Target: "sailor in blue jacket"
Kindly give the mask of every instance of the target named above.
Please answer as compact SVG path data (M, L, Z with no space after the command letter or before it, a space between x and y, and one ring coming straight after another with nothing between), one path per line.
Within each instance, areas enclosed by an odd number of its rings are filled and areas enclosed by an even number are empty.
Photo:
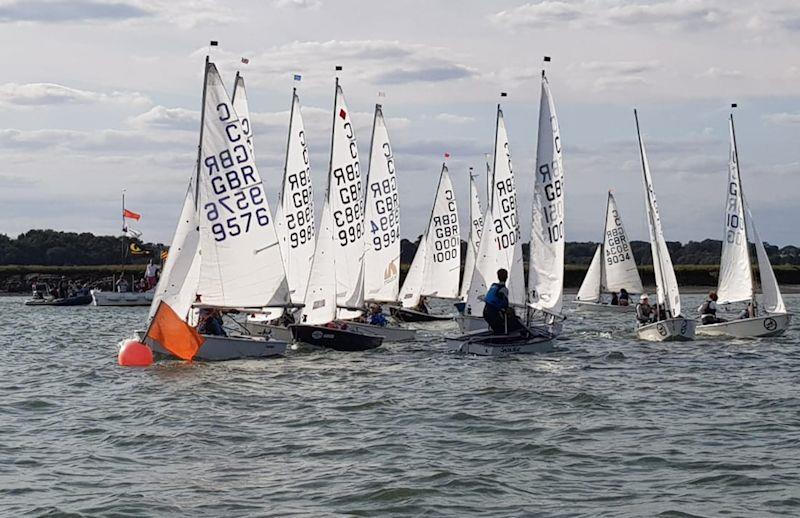
M504 269L497 270L498 282L492 284L484 298L484 305L483 316L489 326L495 334L507 334L525 328L509 306L508 296L509 292L505 284L508 277L508 272Z

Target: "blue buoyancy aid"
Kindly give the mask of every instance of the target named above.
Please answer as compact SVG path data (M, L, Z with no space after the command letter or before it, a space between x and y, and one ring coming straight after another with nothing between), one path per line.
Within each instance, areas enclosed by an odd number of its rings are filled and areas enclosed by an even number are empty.
M484 299L485 304L487 304L497 309L506 309L508 306L508 291L504 283L493 283L489 289Z

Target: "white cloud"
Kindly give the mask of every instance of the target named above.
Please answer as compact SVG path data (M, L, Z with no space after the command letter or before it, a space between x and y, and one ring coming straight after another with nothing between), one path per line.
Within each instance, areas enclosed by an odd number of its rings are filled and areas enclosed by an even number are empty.
M465 124L475 122L476 118L469 116L465 116L448 113L438 113L434 118L435 120L449 124Z
M768 122L775 124L800 124L800 112L791 113L787 112L782 112L780 113L775 113L764 116Z
M53 83L31 83L25 84L7 83L0 85L0 105L23 107L100 103L115 103L141 105L146 105L150 103L149 98L137 92L116 92L107 93L76 89Z
M129 123L133 126L139 128L171 129L178 130L192 130L197 131L199 127L200 116L199 111L182 108L168 108L160 105L152 108L148 111L139 115L130 118Z
M315 9L319 8L322 4L321 0L275 0L274 3L275 6L281 8L308 9Z
M152 12L132 2L118 1L76 0L14 0L0 3L0 22L71 23L122 21L148 17L152 16Z
M714 66L711 66L698 76L701 77L715 79L729 79L742 77L744 75L741 71L733 69L726 69Z

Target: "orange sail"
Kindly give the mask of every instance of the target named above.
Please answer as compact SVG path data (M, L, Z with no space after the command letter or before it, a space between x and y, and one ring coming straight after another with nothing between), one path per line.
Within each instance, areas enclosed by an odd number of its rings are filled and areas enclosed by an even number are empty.
M145 339L149 338L177 357L186 360L190 360L195 356L205 340L196 330L181 319L172 309L169 305L161 301L146 335Z

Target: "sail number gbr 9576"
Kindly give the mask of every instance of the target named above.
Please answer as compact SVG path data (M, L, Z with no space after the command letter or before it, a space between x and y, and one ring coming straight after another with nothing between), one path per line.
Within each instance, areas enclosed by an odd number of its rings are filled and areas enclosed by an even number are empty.
M205 172L206 200L203 208L215 240L219 242L250 232L254 228L267 226L271 220L262 183L254 164L247 140L247 136L238 120L227 103L219 103L217 107L217 117L222 124L212 126L212 130L221 129L222 135L207 134L203 143L205 153L201 172ZM216 149L210 149L217 143L222 144Z

